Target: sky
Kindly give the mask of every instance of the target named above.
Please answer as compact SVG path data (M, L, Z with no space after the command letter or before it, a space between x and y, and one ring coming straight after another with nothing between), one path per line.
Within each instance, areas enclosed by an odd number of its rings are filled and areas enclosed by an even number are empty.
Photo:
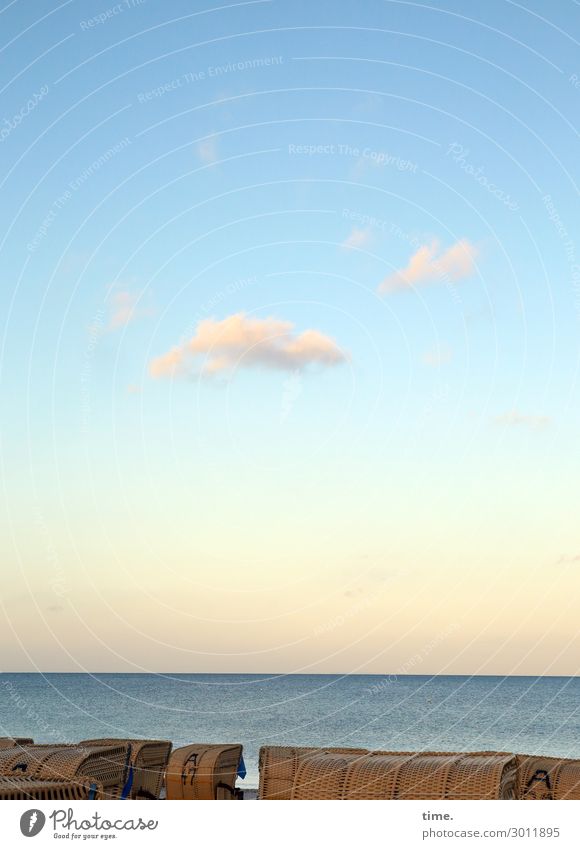
M204 0L5 1L0 13L0 261L0 457L1 669L5 671L110 671L576 675L580 666L579 406L580 248L577 212L580 8L577 3L367 0L363 3L262 0L221 5Z

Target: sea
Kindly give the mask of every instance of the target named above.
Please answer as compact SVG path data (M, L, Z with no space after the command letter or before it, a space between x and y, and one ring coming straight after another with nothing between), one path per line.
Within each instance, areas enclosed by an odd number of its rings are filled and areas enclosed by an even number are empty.
M37 742L62 742L101 737L130 737L168 739L177 747L192 742L243 743L247 774L240 786L250 788L258 786L258 752L261 745L348 746L397 751L504 751L580 758L580 678L461 676L222 674L22 674L0 673L0 736L30 736Z

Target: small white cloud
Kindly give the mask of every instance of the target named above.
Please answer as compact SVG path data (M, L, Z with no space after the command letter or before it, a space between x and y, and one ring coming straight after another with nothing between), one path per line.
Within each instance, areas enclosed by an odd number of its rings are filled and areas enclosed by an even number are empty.
M562 554L557 562L558 565L566 564L565 565L571 564L580 563L580 554L573 555Z
M379 293L385 293L412 288L417 285L431 282L435 280L448 281L457 281L471 276L475 270L475 261L478 255L478 249L467 240L463 239L458 241L442 253L439 241L433 240L430 244L422 245L410 259L406 267L399 270L382 281L378 288Z
M139 318L151 315L153 310L140 305L141 295L135 293L127 290L111 291L108 301L108 309L109 313L107 330L112 331L126 326Z
M445 345L436 345L435 347L423 354L422 361L425 365L432 367L439 367L451 361L453 356L451 348Z
M344 241L342 242L341 247L348 250L359 249L369 245L372 240L372 233L370 229L364 229L353 227L350 233Z
M522 414L516 410L512 410L494 418L494 423L501 426L524 426L536 430L547 428L551 421L550 416Z
M188 375L196 364L201 373L210 375L231 371L236 368L259 367L291 371L299 370L313 364L332 366L345 362L348 358L332 338L312 328L296 334L293 323L270 317L265 319L249 318L243 313L238 313L219 321L208 319L199 322L194 336L187 342L175 347L151 361L149 370L152 377L156 378Z
M198 156L204 164L215 164L219 159L219 155L217 145L217 141L215 137L210 137L198 143L196 150Z
M138 296L128 291L117 291L112 294L110 300L111 311L110 315L109 324L110 329L115 329L129 324L136 316L136 307Z

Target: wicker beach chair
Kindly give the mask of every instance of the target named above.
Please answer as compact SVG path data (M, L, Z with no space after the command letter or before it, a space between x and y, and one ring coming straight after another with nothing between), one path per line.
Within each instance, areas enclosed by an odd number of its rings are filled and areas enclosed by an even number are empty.
M349 800L390 799L395 799L400 770L406 763L409 757L407 753L392 753L387 755L383 754L375 754L354 760L349 766L344 781L343 798Z
M119 798L123 791L129 758L129 748L121 743L113 746L62 748L54 752L44 760L41 767L35 772L35 776L50 779L66 780L84 778L89 777L103 786L103 798Z
M129 781L128 799L158 799L161 789L164 775L168 762L172 746L171 742L159 740L125 739L104 738L102 739L85 740L78 744L84 746L99 746L128 745L130 749L128 772L125 776L125 787ZM132 775L130 772L132 766Z
M472 799L514 799L516 792L516 763L514 755L493 753L426 753L375 752L359 754L319 752L304 757L298 767L290 798L295 799Z
M15 746L26 745L32 745L34 742L32 738L5 737L0 737L0 749L11 748Z
M174 750L170 758L166 773L166 791L167 799L191 800L224 800L236 798L235 782L242 756L242 746L238 744L219 745L209 744L192 744Z
M345 785L348 769L356 763L368 758L368 754L360 754L332 753L323 751L313 753L301 759L298 765L290 796L290 799L301 800L313 799L322 800L339 800L344 798Z
M103 795L103 786L96 782L86 781L78 782L70 781L45 780L24 776L20 777L0 776L0 800L55 800L66 801L102 799Z
M407 755L408 762L402 765L397 781L394 798L405 799L515 799L517 777L515 756L511 753L501 752L426 752L408 753L372 752L373 756Z
M123 790L129 755L128 745L93 747L86 747L62 745L33 745L0 750L0 775L22 776L65 781L90 779L103 785L103 793L105 798L119 798Z
M368 749L344 748L329 748L323 749L311 747L295 747L265 746L260 749L259 758L259 789L258 798L262 800L289 800L292 796L292 790L298 768L304 759L313 755L324 752L334 754L359 755L368 753Z
M46 757L56 751L56 747L45 745L39 745L25 746L17 745L0 749L0 775L4 776L31 775L38 766L44 756Z
M580 760L567 759L539 756L517 755L517 798L524 800L580 800Z

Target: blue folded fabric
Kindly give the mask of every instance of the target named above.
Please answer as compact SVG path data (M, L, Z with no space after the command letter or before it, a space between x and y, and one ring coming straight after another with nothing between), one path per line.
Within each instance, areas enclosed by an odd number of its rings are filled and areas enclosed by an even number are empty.
M238 777L242 779L242 780L246 778L247 772L245 765L244 760L242 755L239 762L237 773Z
M127 799L131 791L134 778L134 770L132 760L132 747L129 743L127 751L127 757L125 767L125 783L121 795L121 799Z
M121 795L121 799L126 799L128 798L132 788L134 777L134 769L132 763L129 768L129 774L126 782L123 788Z

